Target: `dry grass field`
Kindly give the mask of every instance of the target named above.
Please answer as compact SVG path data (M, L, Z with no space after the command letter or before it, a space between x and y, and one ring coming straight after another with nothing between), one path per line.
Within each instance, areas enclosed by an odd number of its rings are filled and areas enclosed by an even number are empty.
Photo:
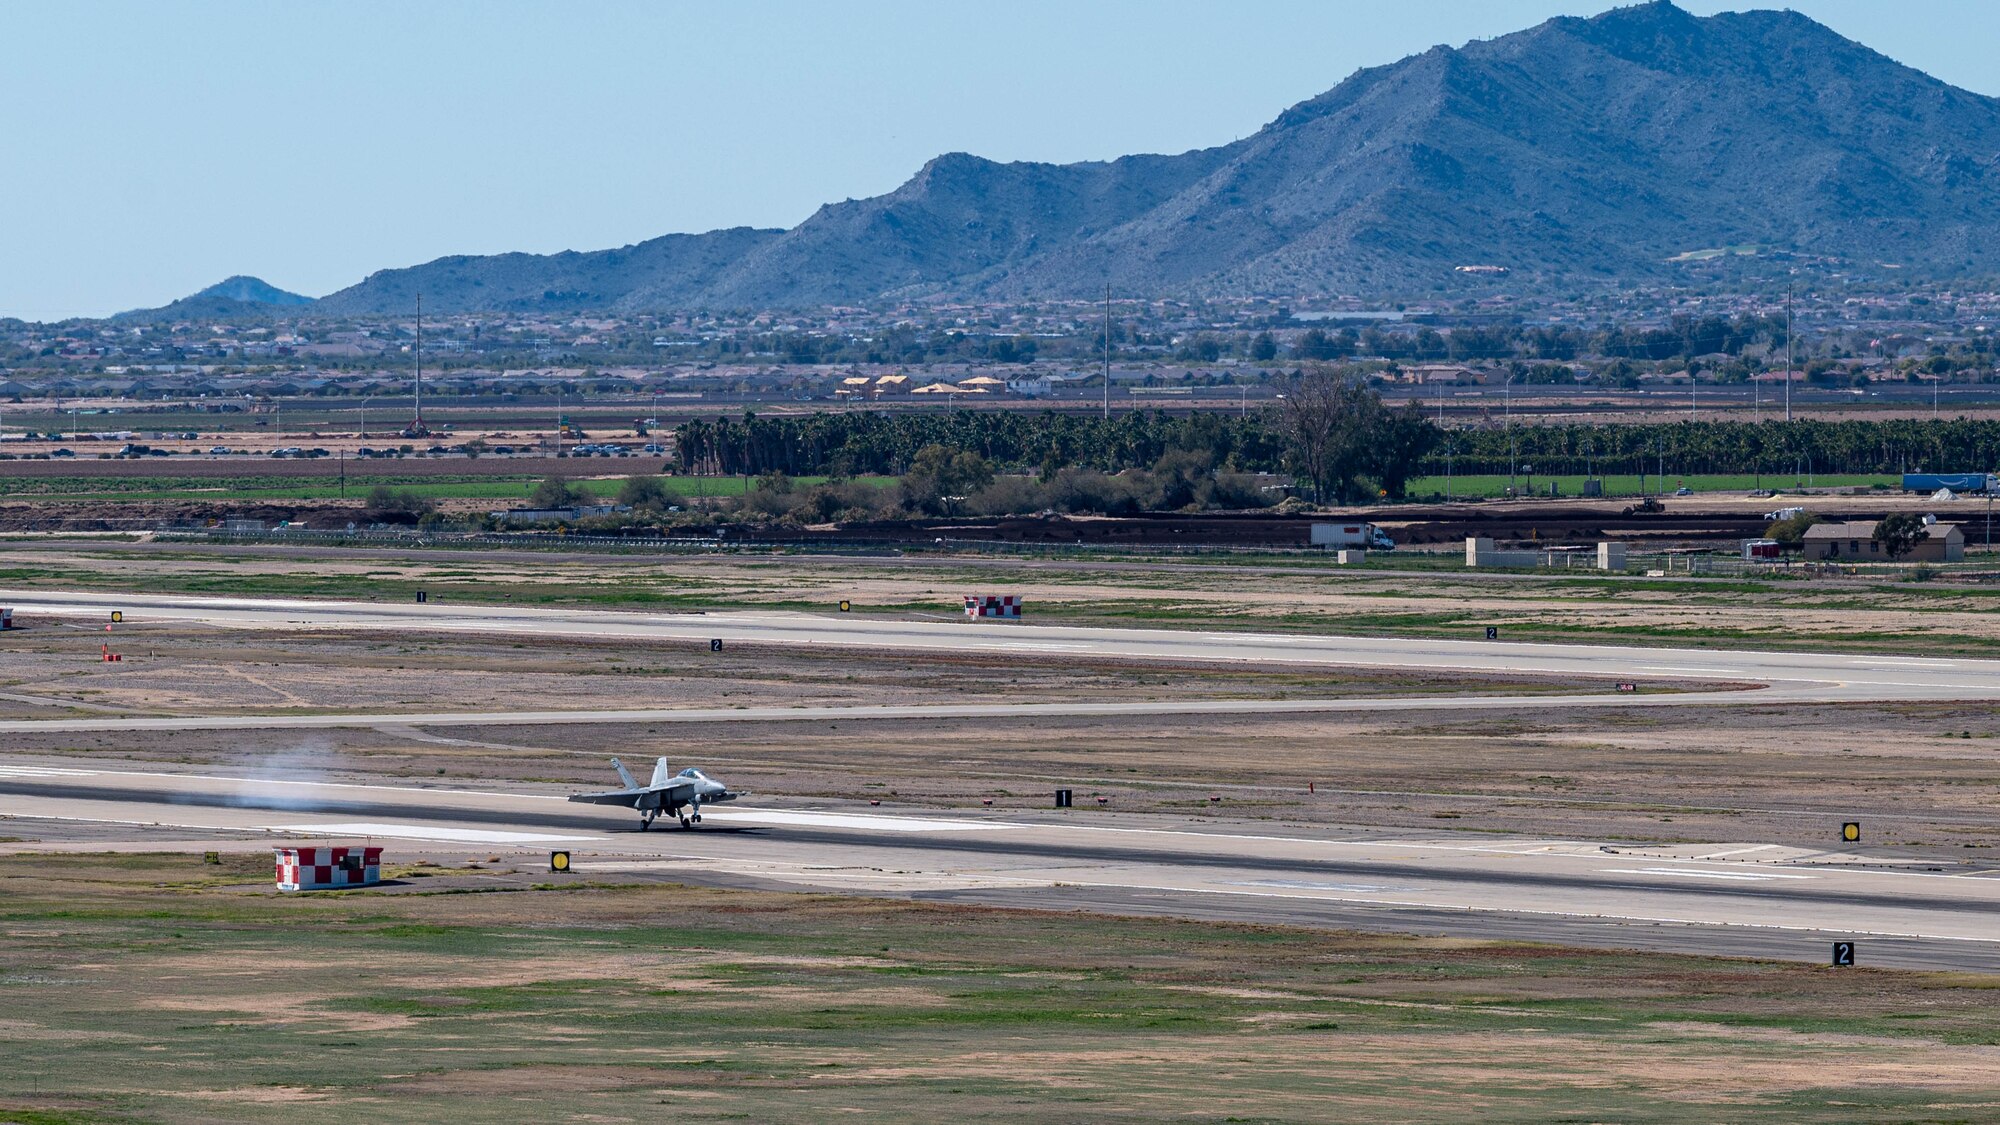
M958 908L442 868L419 868L385 891L286 897L267 891L268 866L250 858L204 866L197 857L64 855L0 859L0 1043L0 1120L41 1124L127 1121L712 1121L1252 1121L1354 1120L1389 1112L1410 1121L1983 1120L2000 1113L2000 1029L1989 978L1897 973L1465 941Z
M1012 593L1025 597L1031 619L1047 622L1475 637L1490 623L1510 637L1689 646L1835 649L1849 651L2000 654L2000 591L1989 585L1895 582L1864 577L1820 580L1648 579L1472 574L1451 568L1411 572L1314 566L1183 565L1170 562L1081 562L929 558L645 557L470 552L214 551L160 544L53 544L18 539L0 544L0 586L141 589L149 591L410 601L421 587L435 600L673 611L750 607L829 612L845 598L861 613L955 616L965 593Z

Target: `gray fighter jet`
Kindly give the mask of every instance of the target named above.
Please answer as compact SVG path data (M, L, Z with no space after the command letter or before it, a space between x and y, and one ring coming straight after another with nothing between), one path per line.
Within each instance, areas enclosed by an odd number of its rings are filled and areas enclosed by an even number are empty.
M623 805L640 812L642 830L649 829L654 820L662 814L677 816L683 829L691 828L702 820L700 810L703 805L736 799L739 795L692 767L670 776L667 758L657 759L649 785L640 786L617 757L610 760L626 788L620 790L570 795L569 802Z

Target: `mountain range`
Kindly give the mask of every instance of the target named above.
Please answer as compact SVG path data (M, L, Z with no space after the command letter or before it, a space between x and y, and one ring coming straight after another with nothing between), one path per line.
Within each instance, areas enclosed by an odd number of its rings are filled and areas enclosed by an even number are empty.
M936 157L890 194L824 206L791 230L741 228L662 237L607 251L456 257L381 272L313 303L327 315L406 312L420 291L429 310L449 311L783 307L919 299L1087 297L1109 285L1126 296L1417 294L1469 276L1458 267L1505 267L1509 283L1569 285L1672 275L1675 257L1743 245L1944 277L2000 270L2000 101L1954 87L1896 62L1795 12L1757 11L1698 17L1662 0L1420 54L1354 74L1327 93L1289 108L1253 135L1222 147L1077 164L999 163L958 152Z

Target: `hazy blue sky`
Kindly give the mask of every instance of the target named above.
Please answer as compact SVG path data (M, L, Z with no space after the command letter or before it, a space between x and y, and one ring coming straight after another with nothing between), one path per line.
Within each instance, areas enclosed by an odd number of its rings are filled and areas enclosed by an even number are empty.
M355 282L372 270L450 254L607 248L666 233L736 225L793 226L823 201L883 193L939 152L962 150L997 159L1068 161L1220 144L1254 131L1288 105L1329 89L1357 68L1608 6L1559 0L1136 0L691 3L113 2L3 0L0 35L10 47L0 73L0 314L49 319L160 304L238 272L316 296ZM1793 6L1895 58L1982 93L2000 94L1990 55L2000 36L2000 5L1987 0L1794 0ZM1688 0L1696 13L1755 5Z

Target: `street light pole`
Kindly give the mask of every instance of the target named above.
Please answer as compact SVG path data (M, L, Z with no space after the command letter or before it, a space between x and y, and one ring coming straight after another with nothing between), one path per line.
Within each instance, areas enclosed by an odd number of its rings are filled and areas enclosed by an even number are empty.
M1103 321L1104 343L1103 371L1104 377L1103 400L1103 418L1108 421L1109 413L1111 378L1111 343L1109 319L1111 298L1111 285L1107 282L1105 289L1105 295Z

